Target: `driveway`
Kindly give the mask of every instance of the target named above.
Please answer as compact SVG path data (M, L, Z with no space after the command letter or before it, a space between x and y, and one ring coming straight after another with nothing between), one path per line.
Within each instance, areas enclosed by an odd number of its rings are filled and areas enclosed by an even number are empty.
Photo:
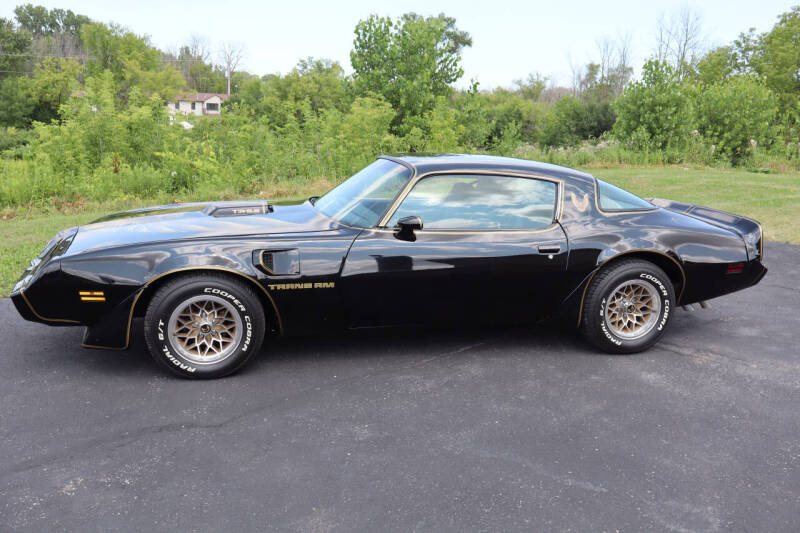
M53 328L22 321L7 298L0 303L0 531L430 531L515 530L796 531L800 522L800 247L768 243L765 256L770 272L758 287L712 301L713 309L678 312L662 342L647 353L631 356L599 355L574 335L545 327L426 332L399 331L276 341L239 374L209 383L185 381L163 374L147 356L141 334L127 353L80 349L81 329Z

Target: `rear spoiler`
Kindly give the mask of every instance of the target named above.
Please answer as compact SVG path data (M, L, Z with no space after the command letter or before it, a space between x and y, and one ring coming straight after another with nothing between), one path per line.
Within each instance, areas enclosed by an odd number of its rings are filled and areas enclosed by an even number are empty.
M731 213L707 207L658 198L652 198L647 200L659 207L683 214L736 233L744 240L750 260L763 257L763 233L760 223L752 219Z

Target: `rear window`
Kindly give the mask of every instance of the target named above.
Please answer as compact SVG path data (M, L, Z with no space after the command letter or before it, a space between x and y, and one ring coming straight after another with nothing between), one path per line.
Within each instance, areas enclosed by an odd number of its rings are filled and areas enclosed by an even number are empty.
M599 207L603 210L609 211L630 210L646 210L655 208L654 205L639 197L620 188L598 179L597 178Z

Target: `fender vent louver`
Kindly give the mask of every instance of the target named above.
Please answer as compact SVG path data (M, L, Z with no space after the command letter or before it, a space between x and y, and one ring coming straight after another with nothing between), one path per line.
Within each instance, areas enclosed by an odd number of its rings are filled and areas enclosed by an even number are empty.
M297 249L283 249L281 250L261 250L253 252L253 261L260 269L269 275L273 276L300 275L300 266L299 253Z
M274 253L270 252L262 252L261 257L261 267L269 273L274 272Z

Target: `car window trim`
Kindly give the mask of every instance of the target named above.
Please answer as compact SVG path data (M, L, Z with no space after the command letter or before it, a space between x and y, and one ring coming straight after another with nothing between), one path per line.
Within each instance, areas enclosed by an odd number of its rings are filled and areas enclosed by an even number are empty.
M405 161L394 157L383 155L378 156L375 160L382 159L387 160L405 167L411 171L411 174L406 185L398 194L402 194L410 181L413 180L416 175L417 171L416 167ZM340 225L350 229L363 230L378 227L376 226L356 226L345 223L338 219L332 217L326 214L316 207L315 204L306 200L316 212ZM388 205L387 210L390 209L397 197L397 194ZM378 219L379 223L382 221L386 213L385 209L383 213Z
M414 174L389 207L384 215L375 227L376 230L393 231L395 229L385 226L417 183L423 179L434 176L443 175L473 175L523 178L551 182L557 186L554 216L549 225L543 228L515 229L476 229L472 230L462 229L449 229L419 230L428 233L465 234L497 232L522 232L527 233L548 231L560 224L563 211L564 188L564 180L532 173L507 172L503 171L458 169L450 170L435 170L417 176L415 168Z
M655 205L651 208L640 208L618 209L603 209L600 204L599 179L593 175L594 180L594 193L595 207L599 213L605 216L624 214L633 214L646 213L656 211L661 208ZM640 198L645 201L647 200Z

